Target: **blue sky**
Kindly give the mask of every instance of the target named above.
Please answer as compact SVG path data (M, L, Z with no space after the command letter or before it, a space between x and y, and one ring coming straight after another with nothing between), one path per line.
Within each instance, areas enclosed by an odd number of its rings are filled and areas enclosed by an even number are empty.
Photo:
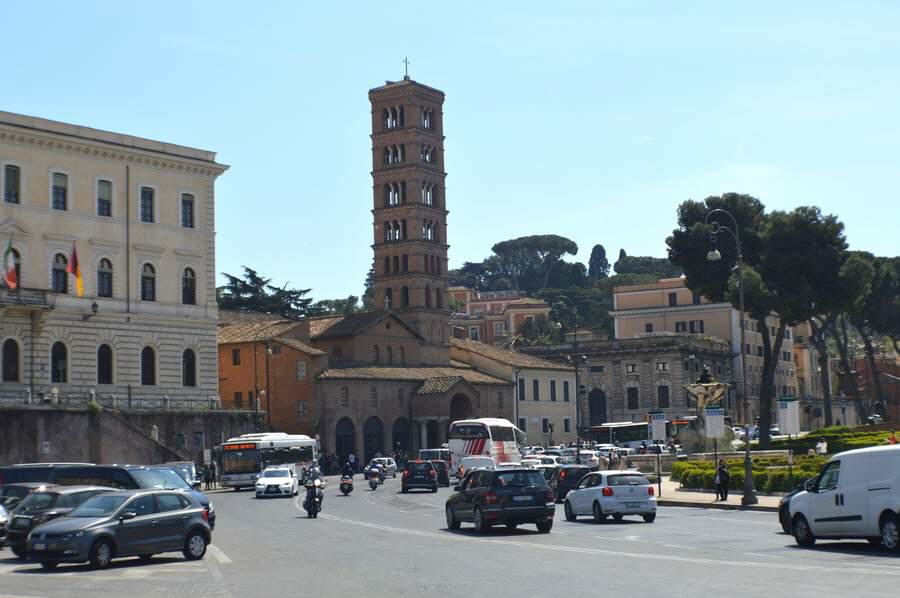
M893 255L900 253L900 166L900 2L752 2L631 2L302 3L298 2L28 2L4 7L1 109L212 150L231 168L217 183L217 270L235 273L246 263L280 283L311 289L316 300L360 293L372 258L369 88L403 76L402 58L409 55L411 77L447 92L444 109L451 268L487 256L493 242L528 234L558 233L578 242L578 259L586 262L593 244L602 242L613 259L623 246L630 255L665 255L664 239L674 226L677 203L731 190L754 194L772 210L812 204L843 219L851 248Z

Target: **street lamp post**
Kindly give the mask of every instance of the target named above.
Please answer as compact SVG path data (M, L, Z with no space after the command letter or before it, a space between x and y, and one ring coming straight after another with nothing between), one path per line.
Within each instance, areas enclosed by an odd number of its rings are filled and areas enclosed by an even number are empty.
M743 268L743 258L738 225L735 218L729 211L722 209L715 209L706 214L705 223L712 225L712 233L711 237L712 247L707 256L708 261L718 261L723 258L717 248L718 234L724 231L730 234L736 243L736 267L738 274L739 304L740 318L740 345L739 350L742 375L742 391L745 414L745 427L744 438L745 446L743 494L741 502L745 506L757 504L758 500L755 494L752 471L752 463L750 445L750 423L751 417L749 396L747 390L747 372L745 350L745 314ZM719 214L727 216L733 224L733 230L715 221L710 222L711 217Z
M267 425L270 432L274 430L272 429L271 416L270 392L269 381L269 357L272 353L271 342L267 340L265 344L266 346L266 365L265 369L266 379L266 399Z
M575 386L576 430L575 434L576 438L576 443L575 464L581 464L580 452L581 410L580 400L581 392L581 387L579 377L579 366L586 361L586 356L576 358L574 354L577 350L577 308L574 301L569 297L565 295L559 295L556 300L563 300L568 303L569 307L570 321L570 326L573 336L573 354L566 357L567 361L575 367Z

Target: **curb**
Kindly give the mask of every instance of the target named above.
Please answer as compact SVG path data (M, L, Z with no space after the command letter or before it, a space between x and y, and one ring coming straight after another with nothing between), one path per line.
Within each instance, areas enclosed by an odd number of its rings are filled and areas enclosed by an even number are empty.
M737 504L731 504L725 503L677 500L657 498L657 506L668 506L728 510L752 511L769 512L778 513L778 506L757 505L745 506Z

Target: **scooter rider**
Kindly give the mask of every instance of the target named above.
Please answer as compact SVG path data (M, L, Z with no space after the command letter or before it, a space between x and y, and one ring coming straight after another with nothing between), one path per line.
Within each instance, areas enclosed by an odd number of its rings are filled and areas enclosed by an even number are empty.
M354 474L353 467L349 462L345 462L341 472L342 476L346 476L352 479Z
M318 486L319 504L321 510L324 500L324 493L325 479L318 466L314 465L307 471L307 482L314 484L318 479L320 483Z

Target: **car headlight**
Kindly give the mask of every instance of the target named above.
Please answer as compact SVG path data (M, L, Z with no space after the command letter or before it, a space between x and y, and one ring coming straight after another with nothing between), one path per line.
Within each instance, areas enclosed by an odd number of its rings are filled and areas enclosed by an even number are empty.
M70 541L74 539L80 538L84 535L84 531L79 531L67 534L64 534L61 538L61 542L66 542Z
M208 509L210 513L214 512L214 506L212 502L209 502Z

